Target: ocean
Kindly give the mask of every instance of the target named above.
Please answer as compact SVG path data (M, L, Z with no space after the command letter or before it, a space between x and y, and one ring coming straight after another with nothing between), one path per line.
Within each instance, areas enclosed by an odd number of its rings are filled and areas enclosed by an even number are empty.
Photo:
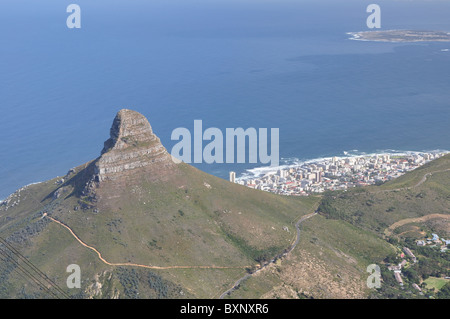
M0 200L24 185L64 175L69 169L99 156L115 114L122 108L134 109L148 118L154 131L169 151L176 142L171 140L171 133L177 126L193 130L194 120L202 119L204 128L280 128L280 164L346 154L376 153L388 150L409 151L450 150L450 43L381 43L349 40L347 32L366 31L367 6L373 1L217 0L153 0L96 0L2 0L0 6ZM381 8L381 29L450 30L450 1L377 1ZM260 165L248 164L194 164L200 169L227 180L230 169L236 171L239 176ZM81 7L81 29L68 29L66 8L73 2Z

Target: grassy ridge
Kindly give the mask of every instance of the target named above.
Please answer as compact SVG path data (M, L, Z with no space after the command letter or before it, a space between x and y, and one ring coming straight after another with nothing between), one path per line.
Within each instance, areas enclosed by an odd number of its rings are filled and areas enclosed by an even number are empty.
M397 253L398 248L388 243L384 238L387 227L399 221L436 214L450 214L450 170L450 154L383 185L360 188L350 190L325 193L319 207L320 215L310 219L302 225L301 240L298 246L287 259L260 274L245 281L232 297L243 298L259 297L274 298L365 298L374 293L365 284L368 274L365 268L370 264L382 265L385 258ZM431 219L425 228L439 230L441 234L446 234L446 228L441 219ZM423 225L408 225L395 230L398 232L409 231L408 236L422 231ZM437 283L432 279L428 279L430 286ZM419 185L426 173L428 177ZM393 276L391 282L396 285ZM442 279L437 284L442 285Z
M229 288L234 281L245 273L245 268L277 254L289 247L295 237L294 223L303 215L312 212L320 200L320 214L302 224L301 241L295 250L279 264L246 281L233 297L303 298L312 296L322 298L360 298L368 295L365 283L367 264L377 263L392 252L392 247L383 238L385 229L400 220L434 214L449 214L450 171L431 174L424 182L417 186L425 174L446 169L450 166L448 155L385 185L324 194L322 199L313 196L304 198L280 196L248 188L214 177L185 164L179 165L176 171L166 179L149 182L145 179L118 187L99 189L100 199L97 203L81 195L80 190L87 173L81 166L68 176L64 184L58 184L56 179L27 187L13 198L18 205L0 208L0 235L8 239L34 263L63 288L67 277L65 269L71 263L79 264L83 272L83 289L79 292L68 291L75 296L87 298L136 297L138 291L140 297L191 297L212 298ZM111 262L130 262L147 265L166 266L223 266L242 267L237 269L195 269L149 270L130 268L122 269L106 265L99 260L95 253L81 246L67 230L41 217L45 212L67 225L85 242L99 250L104 258ZM1 279L10 296L35 296L40 292L22 278L12 275L11 265L4 264L5 272Z
M27 188L20 196L20 204L1 212L0 235L7 237L41 221L46 221L45 225L15 245L61 286L65 286L65 266L74 263L79 264L83 271L83 296L101 297L118 296L131 297L137 288L141 297L166 297L174 293L158 294L147 286L137 285L135 278L148 278L147 270L139 269L138 273L121 272L123 278L126 273L130 280L118 280L117 268L103 264L94 252L81 246L65 228L40 217L45 212L69 226L84 242L100 251L103 257L111 263L128 262L146 265L167 266L222 266L241 267L241 269L230 269L154 271L168 285L182 285L184 296L212 297L226 287L249 266L274 256L289 246L294 236L293 220L310 212L312 200L278 196L249 188L214 177L182 163L171 179L149 182L145 180L119 189L115 188L116 193L101 193L103 199L96 203L81 195L80 190L86 175L85 166L80 166L61 184L56 183L59 178ZM13 281L17 294L24 286L25 282L17 279ZM101 294L96 291L97 285L104 287ZM54 196L57 189L61 196Z
M318 215L304 222L301 227L301 239L298 245L286 259L282 259L278 264L271 267L258 276L252 277L243 283L240 289L233 293L233 298L338 298L366 298L370 292L365 285L368 274L365 270L369 264L378 263L394 251L393 247L373 233L362 230L344 221L328 219Z

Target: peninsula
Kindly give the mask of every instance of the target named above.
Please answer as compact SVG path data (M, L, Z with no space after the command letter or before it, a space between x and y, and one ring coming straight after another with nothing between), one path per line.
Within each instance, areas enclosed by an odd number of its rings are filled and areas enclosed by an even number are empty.
M441 42L450 42L450 32L442 31L427 31L405 30L385 30L381 31L371 31L349 32L347 34L351 35L351 40L367 41L390 42L430 42L434 41Z

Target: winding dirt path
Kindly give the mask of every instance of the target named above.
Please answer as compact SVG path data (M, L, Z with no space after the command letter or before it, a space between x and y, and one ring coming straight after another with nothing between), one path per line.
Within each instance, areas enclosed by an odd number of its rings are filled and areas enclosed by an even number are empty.
M299 227L302 222L312 217L318 213L317 211L314 212L301 217L297 222L295 226L297 232L295 240L291 246L287 251L280 255L272 259L271 261L264 265L262 267L251 273L247 273L247 274L240 278L234 283L232 287L220 295L219 299L223 299L227 294L231 294L234 290L238 289L241 283L242 282L248 278L261 271L271 264L275 263L278 258L284 257L290 253L298 244L300 239L300 229Z
M389 226L384 232L386 236L391 236L394 230L399 227L410 223L418 223L427 221L431 219L438 219L436 218L449 219L450 221L450 215L444 214L429 214L431 215L426 215L421 217L413 218L408 218L401 220L398 221Z
M428 177L434 175L432 174L439 173L449 171L450 171L450 167L449 169L435 171L426 173L421 179L419 182L414 185L409 187L405 187L401 188L384 190L378 191L381 192L390 192L395 191L406 190L416 188L418 187L426 181Z
M413 185L408 187L404 187L392 189L382 189L370 190L370 194L387 193L413 189L418 187L426 181L429 176L431 176L436 173L440 173L448 171L450 171L450 167L449 169L440 170L426 173L423 176L420 180L420 181ZM365 192L362 192L358 193L354 193L353 196L357 196L367 194L369 194Z
M155 266L147 265L132 263L114 263L110 262L103 258L100 252L95 248L87 244L80 239L69 226L47 215L45 217L49 218L52 221L62 226L67 229L78 242L85 247L93 251L97 254L99 259L104 263L111 266L131 266L152 269L164 270L169 269L244 269L249 266L235 267L213 266Z
M450 168L448 169L432 172L430 172L424 175L422 178L414 187L418 187L419 186L426 181L427 177L432 175L434 173L438 173L443 172L450 171Z

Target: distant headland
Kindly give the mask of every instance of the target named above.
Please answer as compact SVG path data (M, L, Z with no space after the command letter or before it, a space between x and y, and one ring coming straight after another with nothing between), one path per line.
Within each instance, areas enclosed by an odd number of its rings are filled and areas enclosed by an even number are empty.
M349 32L347 34L351 35L351 40L367 41L390 42L430 42L434 41L441 42L450 42L450 32L442 31L427 31L405 30L387 30L383 31L371 31Z

